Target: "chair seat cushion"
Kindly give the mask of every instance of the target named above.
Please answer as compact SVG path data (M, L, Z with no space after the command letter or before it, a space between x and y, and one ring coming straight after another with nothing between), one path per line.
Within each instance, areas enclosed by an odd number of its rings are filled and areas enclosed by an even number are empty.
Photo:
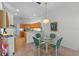
M56 45L52 44L48 45L54 48L56 48Z

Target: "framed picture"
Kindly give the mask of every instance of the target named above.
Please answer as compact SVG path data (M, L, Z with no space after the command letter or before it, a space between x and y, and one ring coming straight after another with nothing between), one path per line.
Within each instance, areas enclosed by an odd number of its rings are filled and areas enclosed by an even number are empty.
M57 31L57 22L52 22L51 24L50 22L50 27L51 31Z

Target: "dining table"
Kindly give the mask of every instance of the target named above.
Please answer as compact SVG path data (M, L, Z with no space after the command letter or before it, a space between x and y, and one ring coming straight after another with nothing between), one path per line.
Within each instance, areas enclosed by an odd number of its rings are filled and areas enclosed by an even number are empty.
M56 38L44 37L42 40L45 45L46 49L45 48L46 53L48 53L49 45L52 44L56 44L56 39L58 38Z

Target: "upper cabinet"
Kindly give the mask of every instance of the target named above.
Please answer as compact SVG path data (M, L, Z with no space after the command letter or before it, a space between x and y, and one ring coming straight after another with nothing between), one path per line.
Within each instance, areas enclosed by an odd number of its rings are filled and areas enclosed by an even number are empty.
M9 19L7 11L6 14L6 27L9 27Z
M2 10L0 10L0 27L7 28L5 27L9 27L9 22L8 13L6 11Z
M3 17L2 14L3 16L3 11L1 9L0 12L0 27L2 27L2 21Z
M38 23L26 24L20 24L20 28L30 28L31 29L36 28L40 28L41 27L41 23L38 22Z

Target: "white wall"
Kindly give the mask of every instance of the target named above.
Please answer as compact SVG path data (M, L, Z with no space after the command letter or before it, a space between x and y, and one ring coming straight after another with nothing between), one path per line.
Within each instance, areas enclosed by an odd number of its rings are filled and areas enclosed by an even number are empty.
M28 19L24 19L14 18L14 24L26 24L30 23L41 22L42 18L39 17L39 18Z
M28 20L27 19L27 23L32 23L41 22L42 20L42 18L40 16L39 18L35 18Z
M33 43L34 41L33 42L33 37L35 33L31 32L26 32L27 36L26 34L26 39L27 43Z
M0 1L0 10L2 10L2 3Z
M26 20L22 19L18 19L14 18L14 24L26 24L28 19Z
M77 50L78 50L79 46L79 35L78 37L79 33L79 22L78 24L79 20L79 6L78 8L79 4L75 3L68 3L66 4L62 5L64 6L59 6L61 7L54 9L56 10L51 11L51 13L50 13L52 16L52 18L50 18L52 22L52 19L57 20L59 22L58 27L59 32L61 32L63 36L64 40L63 38L62 44L63 46ZM49 15L49 17L50 17L50 16Z

